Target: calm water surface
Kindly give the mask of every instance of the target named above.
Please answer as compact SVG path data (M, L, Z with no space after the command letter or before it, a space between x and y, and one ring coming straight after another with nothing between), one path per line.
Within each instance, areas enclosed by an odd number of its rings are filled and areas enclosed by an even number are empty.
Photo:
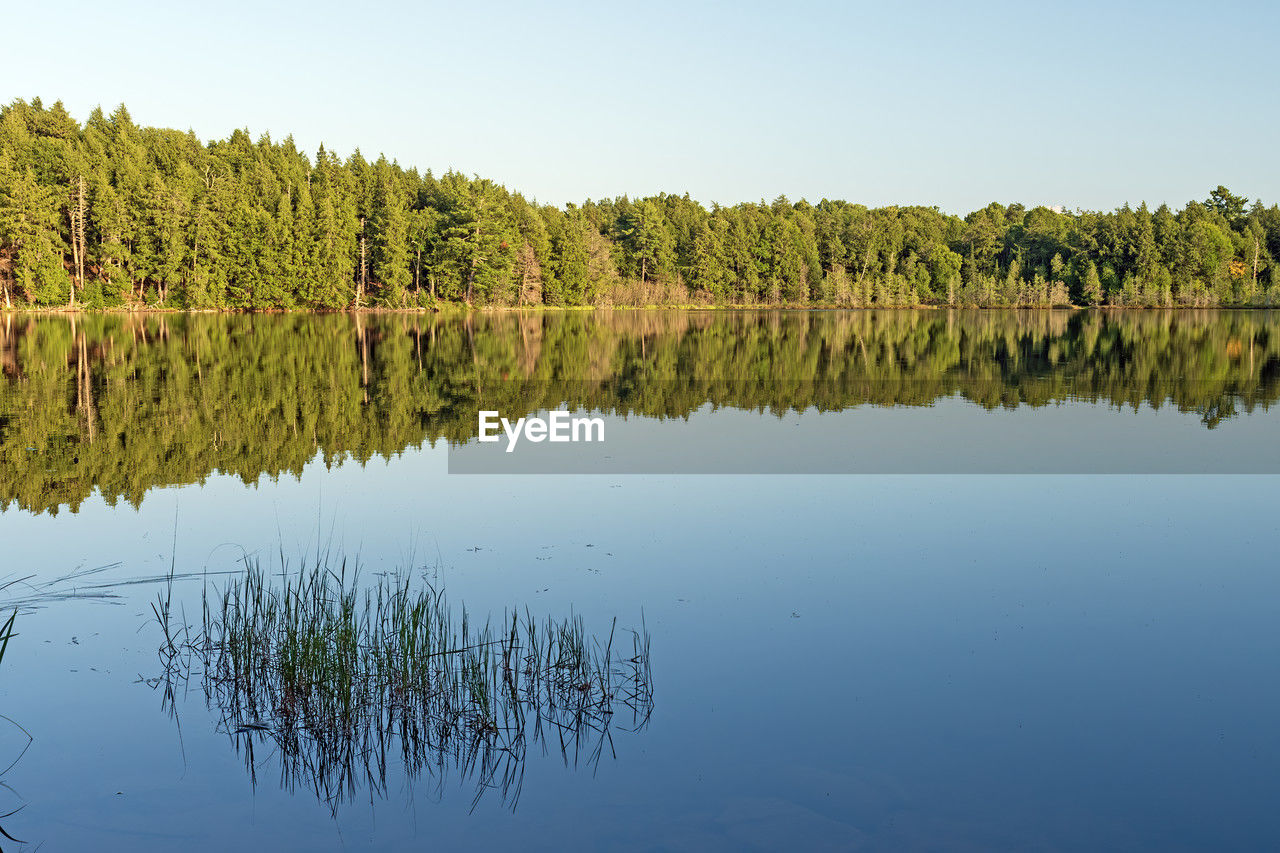
M1280 316L1264 312L1019 313L903 312L738 313L616 312L454 317L0 317L0 546L6 601L27 598L0 668L0 712L34 739L0 781L1 826L31 849L280 850L535 849L1260 849L1277 838L1280 606L1276 402L1280 395ZM440 586L479 619L517 607L539 618L581 615L589 632L607 637L611 623L650 632L653 707L644 726L621 713L599 757L548 738L527 750L518 796L451 761L407 769L399 754L337 795L321 796L284 748L260 737L252 755L195 678L165 700L160 630L151 611L164 573L240 572L246 552L274 565L317 549L358 556L368 575L397 566ZM477 409L523 415L564 405L609 417L609 451L574 475L517 472L557 470L543 457L484 475L449 473L475 445ZM198 623L204 581L175 581L174 610ZM0 719L0 768L20 754L28 738Z

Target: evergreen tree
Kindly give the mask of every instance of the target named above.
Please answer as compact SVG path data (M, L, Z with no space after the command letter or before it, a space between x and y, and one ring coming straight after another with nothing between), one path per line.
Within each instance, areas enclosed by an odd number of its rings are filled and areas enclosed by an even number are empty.
M244 129L204 145L194 134L139 126L123 106L107 114L96 108L80 126L59 103L46 108L39 99L0 107L0 298L4 305L271 309L425 305L444 299L477 305L580 304L710 301L747 304L824 302L846 306L932 304L1039 306L1063 303L1066 287L1081 303L1159 306L1271 305L1280 293L1280 208L1254 203L1221 187L1179 210L1125 206L1110 213L992 204L961 219L927 207L868 207L837 200L756 202L706 209L685 194L599 200L559 208L535 204L490 181L449 172L438 180L380 157L371 164L357 150L344 163L323 147L310 159L290 139L252 138Z
M374 168L376 185L370 221L371 241L371 270L373 278L380 288L379 300L382 304L393 307L405 307L408 289L412 281L409 244L409 219L406 194L400 189L390 166L381 158Z
M1102 305L1104 295L1101 281L1096 265L1091 259L1086 265L1083 281L1082 292L1082 297L1085 303L1092 306Z

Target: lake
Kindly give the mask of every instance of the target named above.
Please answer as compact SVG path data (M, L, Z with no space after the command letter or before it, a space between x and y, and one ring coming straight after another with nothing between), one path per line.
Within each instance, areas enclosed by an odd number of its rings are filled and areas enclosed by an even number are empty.
M18 610L0 672L0 815L15 849L384 850L477 848L663 850L1260 849L1277 838L1280 580L1273 557L1280 542L1280 313L1264 311L667 311L444 314L0 316L0 622ZM480 443L480 410L514 419L563 409L602 418L602 443Z

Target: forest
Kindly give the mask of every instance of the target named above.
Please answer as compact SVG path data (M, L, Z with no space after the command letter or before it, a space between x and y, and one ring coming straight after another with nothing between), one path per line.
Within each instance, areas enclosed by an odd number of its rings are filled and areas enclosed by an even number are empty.
M1206 429L1280 401L1280 319L1271 312L1154 310L1141 312L886 310L855 312L644 311L282 315L138 314L0 315L0 481L0 510L12 505L35 512L75 511L92 493L138 505L151 488L199 482L220 471L253 483L264 477L296 476L314 459L329 465L389 458L427 442L465 443L477 435L477 410L492 407L512 417L559 408L652 418L686 418L706 405L762 412L839 411L859 406L927 406L954 395L989 409L1086 401L1128 408L1167 406L1197 416Z
M707 208L685 194L568 203L561 207L538 203L487 179L448 171L438 176L356 151L344 160L322 147L311 158L293 143L237 130L226 139L204 143L191 132L138 126L123 105L108 114L96 108L82 125L59 104L33 99L0 107L0 310L41 307L255 311L433 308L450 302L472 306L761 305L857 307L1018 307L1089 306L1158 307L1272 306L1280 302L1280 208L1235 195L1222 185L1180 210L1140 206L1100 212L994 203L961 217L918 206L872 208L844 201L765 201Z

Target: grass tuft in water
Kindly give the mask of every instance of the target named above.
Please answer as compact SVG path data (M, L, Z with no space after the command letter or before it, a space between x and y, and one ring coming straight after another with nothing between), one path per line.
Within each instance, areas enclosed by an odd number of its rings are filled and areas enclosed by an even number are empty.
M170 602L162 596L154 614L163 627L166 695L172 699L172 683L199 667L207 701L222 713L221 727L244 753L250 774L256 776L255 744L269 740L281 763L286 788L304 784L333 806L353 795L361 783L385 796L388 760L398 751L409 779L430 773L443 785L449 767L477 783L473 806L493 787L513 809L518 798L528 743L557 746L567 762L597 764L606 749L612 754L617 711L629 711L629 731L646 726L653 704L647 631L631 632L630 652L624 654L615 646L616 620L603 640L587 633L582 617L537 620L529 611L504 613L501 622L476 624L465 609L452 607L443 590L402 573L381 576L365 585L355 564L321 558L295 572L282 560L281 571L269 574L252 559L243 575L205 596L198 634L170 627Z
M14 628L17 615L17 610L15 609L4 624L0 628L0 662L2 662L8 647L10 640L14 634Z

